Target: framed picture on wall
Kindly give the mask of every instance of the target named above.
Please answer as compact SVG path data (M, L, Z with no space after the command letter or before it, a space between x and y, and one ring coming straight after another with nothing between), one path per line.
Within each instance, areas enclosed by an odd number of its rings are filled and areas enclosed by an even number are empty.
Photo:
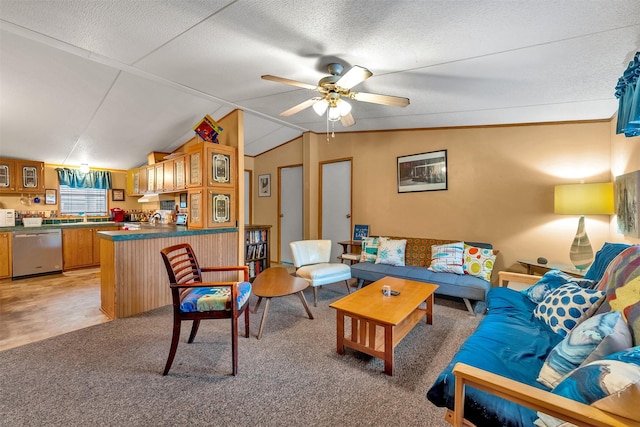
M405 156L401 156L397 157L397 177L398 193L428 191L447 190L448 186L447 167L447 150L436 151Z
M112 189L112 201L124 201L125 199L125 193L124 189Z
M618 231L625 235L633 237L640 237L640 214L638 204L640 200L640 171L636 171L621 175L615 178L614 190L615 194L615 211L617 218Z
M57 193L55 189L45 189L45 204L48 205L55 205L57 202Z
M271 187L270 183L271 179L271 175L269 174L258 175L258 196L261 197L270 197L271 193Z

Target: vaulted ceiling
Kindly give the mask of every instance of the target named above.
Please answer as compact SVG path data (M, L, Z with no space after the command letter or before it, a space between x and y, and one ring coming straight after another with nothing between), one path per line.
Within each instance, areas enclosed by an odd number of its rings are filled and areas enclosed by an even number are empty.
M328 74L327 65L332 62L367 67L374 75L353 89L410 98L411 104L404 108L352 101L355 126L335 125L335 132L351 131L606 119L616 114L615 84L640 45L640 7L636 0L457 0L152 0L0 0L0 156L32 159L73 166L88 162L92 167L127 169L142 164L150 151L171 151L194 135L192 128L206 113L217 119L237 108L245 110L245 152L254 156L309 131L325 133L328 121L309 108L286 118L278 113L318 94L311 90L260 79L266 73L312 84Z

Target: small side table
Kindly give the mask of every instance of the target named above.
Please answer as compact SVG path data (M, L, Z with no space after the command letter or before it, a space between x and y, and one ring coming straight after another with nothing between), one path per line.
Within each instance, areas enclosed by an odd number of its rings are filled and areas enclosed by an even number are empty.
M361 250L362 242L361 240L351 240L347 241L342 241L338 242L343 248L343 253L338 257L343 264L345 261L349 261L351 264L359 262Z
M517 260L517 262L521 264L527 268L527 274L538 274L542 275L552 269L557 269L566 273L572 276L580 278L584 277L586 270L580 270L576 269L573 265L560 263L550 262L545 264L541 264L534 260Z
M264 297L266 302L261 321L258 334L256 339L261 339L264 328L271 298L297 294L309 318L314 319L302 291L308 287L308 283L306 280L292 276L284 267L270 267L258 274L254 280L252 292L259 298L253 312L256 313Z

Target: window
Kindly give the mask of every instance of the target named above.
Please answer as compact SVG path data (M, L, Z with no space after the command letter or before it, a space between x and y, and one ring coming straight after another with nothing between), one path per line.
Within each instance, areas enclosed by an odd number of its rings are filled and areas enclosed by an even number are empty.
M65 185L60 185L60 213L63 214L77 215L82 212L88 215L107 215L107 190L91 188L71 188Z

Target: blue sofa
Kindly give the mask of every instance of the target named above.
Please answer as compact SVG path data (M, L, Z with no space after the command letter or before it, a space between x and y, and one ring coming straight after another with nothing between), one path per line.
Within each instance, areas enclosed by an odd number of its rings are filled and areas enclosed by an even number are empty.
M478 277L466 274L462 275L444 272L435 272L428 269L431 258L431 245L452 243L460 240L447 240L420 238L391 237L389 239L403 239L407 240L405 260L405 266L395 266L384 264L376 264L372 262L359 262L351 266L351 275L358 280L358 288L362 287L365 282L373 282L388 276L435 284L440 287L436 290L436 295L443 295L463 299L467 308L472 314L484 312L486 305L477 303L486 301L486 296L493 284ZM493 249L490 243L466 242L472 246L488 249Z
M541 369L552 349L564 339L563 335L555 332L543 321L535 317L534 310L538 304L532 301L524 291L520 292L503 286L510 280L532 284L538 282L540 277L500 271L499 285L488 293L487 303L488 313L471 336L464 342L451 361L440 374L427 393L427 399L437 406L449 408L445 419L451 422L454 418L456 376L453 371L464 369L462 364L481 369L477 375L480 382L485 381L489 372L528 386L548 392L547 401L552 402L558 398L550 389L537 381ZM463 412L465 420L479 426L532 426L538 415L537 411L481 390L472 387L464 387L464 404L457 409ZM596 313L607 312L612 310L607 301L612 292L611 282L625 283L640 276L640 247L618 244L608 244L596 255L596 260L585 277L590 278L595 285L606 292L607 297ZM632 333L634 345L640 344L640 333ZM623 264L622 258L629 259L635 257L631 263ZM616 267L623 265L618 269L625 271L616 276ZM636 354L640 354L640 347L634 347ZM605 270L609 264L613 272ZM513 383L506 389L514 389ZM593 407L585 406L585 411ZM519 391L525 395L533 394ZM603 276L602 283L597 284ZM610 416L605 412L604 417Z

